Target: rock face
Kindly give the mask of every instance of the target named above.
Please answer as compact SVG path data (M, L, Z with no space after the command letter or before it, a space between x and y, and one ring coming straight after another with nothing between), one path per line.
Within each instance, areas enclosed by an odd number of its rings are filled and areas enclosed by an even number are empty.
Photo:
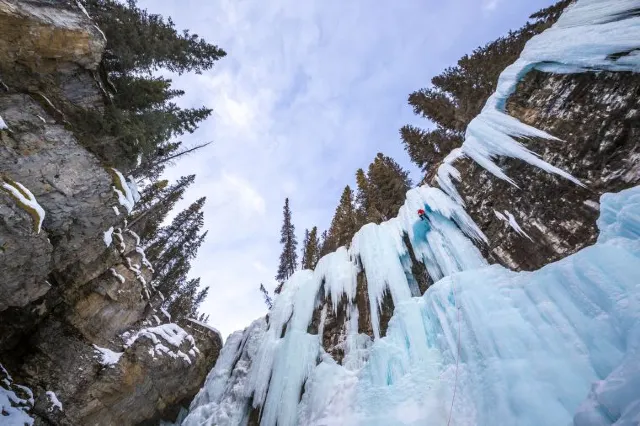
M171 419L196 394L223 345L218 333L198 324L176 324L160 324L171 320L158 311L164 297L150 285L153 272L136 235L124 227L124 209L119 204L108 167L84 147L68 118L71 112L104 109L102 82L95 75L105 44L102 33L75 3L61 0L37 1L0 0L0 115L9 127L0 131L0 183L17 182L29 190L46 214L39 233L33 213L6 190L0 190L0 360L12 378L1 383L0 395L17 394L22 403L11 403L11 409L26 409L39 425L132 425L166 418ZM13 383L24 385L33 391L32 403L22 389Z
M461 171L462 182L457 187L466 204L467 211L487 235L489 242L488 247L482 247L488 259L515 270L534 270L594 243L597 235L598 200L603 193L614 192L636 185L640 182L640 147L637 142L640 135L640 74L603 72L568 75L553 75L533 70L520 84L516 92L507 102L507 112L521 121L559 137L562 141L530 140L521 142L529 149L539 154L546 161L569 172L584 184L584 188L513 159L503 159L499 164L508 176L514 177L519 188L497 178L467 158L460 160L454 165ZM507 224L496 212L507 218L510 212L526 235L520 234Z

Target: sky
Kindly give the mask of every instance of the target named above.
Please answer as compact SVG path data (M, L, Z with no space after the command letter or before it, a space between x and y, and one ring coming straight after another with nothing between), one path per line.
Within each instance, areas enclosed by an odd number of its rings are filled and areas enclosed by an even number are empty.
M227 54L213 69L200 75L172 76L175 87L187 92L178 102L181 107L213 107L214 113L195 133L181 139L187 146L210 141L214 142L166 170L165 177L172 180L194 172L197 176L178 209L206 195L205 225L209 235L192 266L191 275L201 277L202 284L210 286L209 296L200 309L210 315L209 324L220 330L223 338L268 312L259 289L261 282L271 292L277 284L275 279L281 247L279 243L284 198L289 197L300 250L305 228L327 229L345 185L355 186L355 170L368 167L378 151L385 153L409 170L415 183L421 176L403 149L398 131L405 123L429 128L429 122L414 115L406 100L410 92L429 85L431 78L472 50L524 24L531 13L556 2L552 0L414 0L390 1L292 0L140 0L139 6L173 19L178 29L187 29L226 50Z

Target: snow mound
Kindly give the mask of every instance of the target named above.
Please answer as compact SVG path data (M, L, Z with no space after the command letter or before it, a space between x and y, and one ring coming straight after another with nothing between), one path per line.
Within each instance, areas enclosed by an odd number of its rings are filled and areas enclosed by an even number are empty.
M189 364L193 363L191 357L195 359L199 350L196 345L194 338L179 326L176 324L170 323L153 327L145 328L131 335L128 333L122 336L126 339L123 347L127 348L133 345L135 341L142 337L150 339L154 346L150 350L150 355L154 357L165 355L174 358L180 358ZM181 350L186 343L188 347L186 354Z
M16 426L33 425L34 419L29 416L28 412L34 405L33 393L29 388L20 385L14 384L12 378L2 364L0 364L0 409L2 424L8 426ZM17 395L13 389L19 389L28 397L25 399Z
M112 227L111 226L108 230L103 233L103 240L106 246L108 247L112 244L113 240L113 236L114 228Z

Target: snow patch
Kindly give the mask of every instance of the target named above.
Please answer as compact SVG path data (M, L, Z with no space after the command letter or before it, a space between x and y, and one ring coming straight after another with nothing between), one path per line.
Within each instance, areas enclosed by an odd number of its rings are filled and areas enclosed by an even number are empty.
M164 307L160 307L160 309L163 315L170 321L171 321L171 316L168 312Z
M0 130L7 129L8 129L8 127L2 117L0 115Z
M105 366L111 366L111 367L119 362L119 360L123 354L123 352L116 352L111 350L107 348L101 348L94 344L94 349L97 354L97 358L99 358L101 364Z
M117 194L119 203L128 211L126 212L130 214L133 209L135 202L139 200L140 195L137 186L134 181L127 181L121 173L115 168L110 169L113 173L117 184L113 186L113 190Z
M112 244L113 238L114 227L110 227L108 230L103 233L103 240L106 246L108 247Z
M0 376L2 379L0 382L0 402L1 424L9 426L17 426L32 425L35 420L28 415L28 411L33 407L34 403L33 392L28 387L20 385L14 383L12 378L2 364L0 364ZM27 399L22 398L16 394L16 389L22 391L27 395Z
M192 318L189 318L188 321L210 330L216 333L221 336L222 336L218 329L208 324L204 323Z
M150 353L153 357L165 355L175 358L180 358L191 365L192 361L187 354L181 351L182 346L186 341L190 347L187 351L188 353L192 348L195 352L199 352L196 345L193 337L176 324L171 323L143 329L130 336L125 332L125 348L130 347L138 339L142 337L150 339L154 346L150 349ZM165 344L169 345L171 348L167 347Z
M126 280L125 277L118 273L114 268L110 268L109 270L114 277L122 284L124 284Z
M58 411L63 411L63 407L62 404L55 393L55 392L51 391L47 391L45 392L48 398L51 405L50 406L48 410L50 411L54 411L56 409L60 410Z
M0 186L17 200L21 207L25 208L33 218L35 222L34 226L36 233L40 233L42 224L45 217L45 212L44 210L37 201L34 195L24 186L18 182L14 181L8 182L4 181L0 181Z
M119 216L120 214L120 212L118 208L116 207L118 206L112 206L112 210L113 209L115 214L117 215L115 216Z

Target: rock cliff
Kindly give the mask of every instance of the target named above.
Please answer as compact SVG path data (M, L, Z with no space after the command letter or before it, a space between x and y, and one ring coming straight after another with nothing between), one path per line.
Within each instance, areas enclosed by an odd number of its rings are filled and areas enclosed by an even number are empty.
M16 396L1 407L3 412L23 405L39 424L66 425L132 425L165 417L170 418L195 395L222 346L220 334L199 324L174 325L158 309L164 296L149 285L154 270L145 257L136 235L126 228L126 210L114 189L123 184L112 166L117 164L117 151L110 160L107 140L100 160L74 125L73 115L83 111L101 111L108 96L98 69L105 44L104 35L78 3L59 0L46 1L0 0L0 116L6 127L0 130L0 330L0 361L8 378L0 387L0 394Z

